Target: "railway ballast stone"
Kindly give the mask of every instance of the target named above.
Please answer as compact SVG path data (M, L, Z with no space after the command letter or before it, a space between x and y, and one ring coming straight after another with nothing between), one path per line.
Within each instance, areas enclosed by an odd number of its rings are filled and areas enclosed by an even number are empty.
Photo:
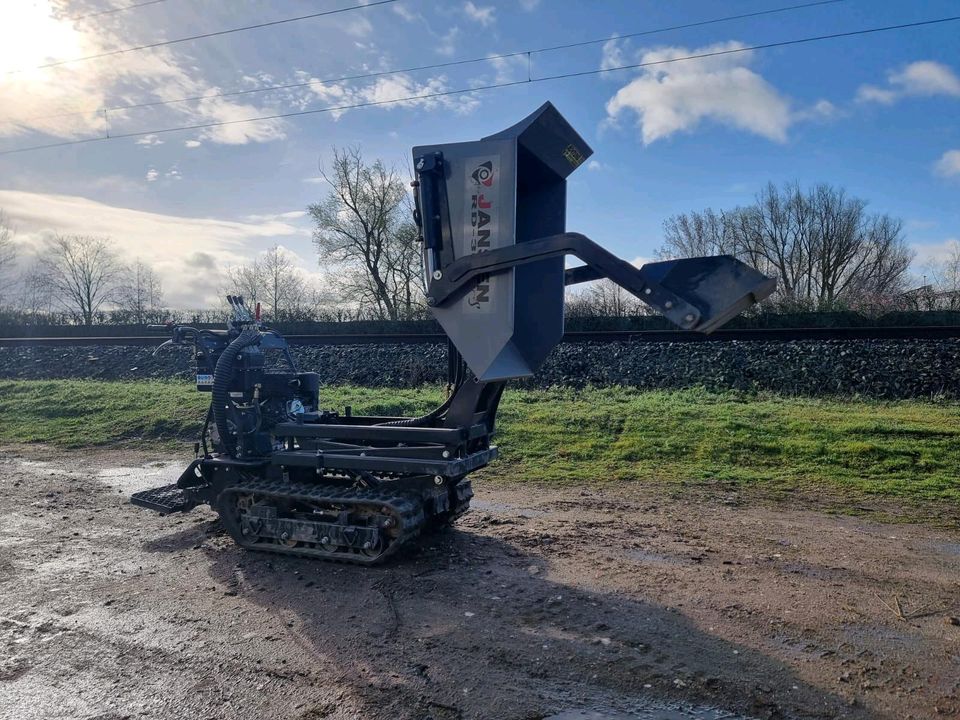
M653 342L564 343L556 348L536 377L518 383L527 387L623 385L651 389L703 386L715 390L769 391L792 395L857 395L882 398L960 397L960 339L940 340L890 340L792 341L788 342L736 341L687 343ZM152 348L133 346L92 346L84 347L0 347L0 379L92 378L106 380L193 379L192 351L181 348L166 349L154 356ZM301 369L319 372L323 384L350 384L375 387L407 387L445 381L446 347L440 344L383 345L296 346L291 349Z

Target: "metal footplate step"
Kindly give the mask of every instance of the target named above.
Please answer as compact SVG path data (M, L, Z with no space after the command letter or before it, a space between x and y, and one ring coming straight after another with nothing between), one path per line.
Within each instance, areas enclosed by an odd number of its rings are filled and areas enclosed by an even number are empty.
M164 514L168 514L176 512L185 512L191 510L198 504L188 492L174 484L170 484L132 494L130 500L132 504Z

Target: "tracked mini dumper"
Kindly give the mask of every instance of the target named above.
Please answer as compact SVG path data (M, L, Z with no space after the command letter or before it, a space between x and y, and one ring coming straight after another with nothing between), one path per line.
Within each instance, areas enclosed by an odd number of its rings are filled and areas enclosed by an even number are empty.
M248 310L242 298L230 297L234 317L222 332L172 325L169 344L194 346L198 389L213 395L196 456L175 484L133 494L132 503L163 513L187 511L203 503L215 508L232 539L245 548L367 564L383 561L420 533L450 523L467 510L472 496L469 474L497 458L493 438L497 408L507 380L531 376L563 336L564 286L608 278L686 330L708 333L773 291L775 282L730 256L661 261L637 268L611 254L582 234L565 232L566 180L593 152L549 102L516 125L479 141L414 147L416 218L422 237L426 300L450 340L450 393L445 402L425 416L408 418L365 416L322 408L318 374L298 370L284 339ZM573 255L584 264L566 270L565 256ZM268 355L280 355L283 367L267 361Z

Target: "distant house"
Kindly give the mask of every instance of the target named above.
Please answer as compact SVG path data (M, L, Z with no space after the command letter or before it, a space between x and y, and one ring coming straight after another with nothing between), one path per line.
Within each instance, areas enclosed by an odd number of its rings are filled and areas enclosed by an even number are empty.
M960 290L939 290L933 285L928 284L903 292L898 298L898 304L905 310L919 310L923 311L944 310L960 310Z

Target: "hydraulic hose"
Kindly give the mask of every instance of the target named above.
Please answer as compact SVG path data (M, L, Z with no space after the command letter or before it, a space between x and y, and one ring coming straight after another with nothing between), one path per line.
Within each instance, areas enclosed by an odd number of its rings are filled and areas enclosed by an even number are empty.
M257 329L248 328L232 341L221 354L215 367L212 391L212 402L214 421L221 443L231 457L236 457L236 444L231 433L228 423L227 412L230 403L229 394L229 387L233 376L234 364L240 351L249 346L259 342L260 334Z

